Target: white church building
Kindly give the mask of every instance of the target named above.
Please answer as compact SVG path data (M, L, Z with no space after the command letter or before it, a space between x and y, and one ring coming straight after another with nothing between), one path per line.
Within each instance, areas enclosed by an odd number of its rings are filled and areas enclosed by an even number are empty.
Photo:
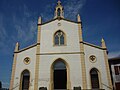
M86 90L86 89L97 90L103 89L108 90L112 90L112 86L109 68L108 61L107 49L105 43L105 42L102 38L101 42L101 46L94 45L86 42L85 43L82 37L82 26L81 19L79 15L77 17L77 21L72 21L65 18L64 17L64 11L60 1L58 1L57 5L55 8L55 14L53 19L49 21L42 23L41 17L39 17L38 22L37 41L35 44L22 49L19 49L19 43L16 43L14 54L12 70L10 85L10 90L43 90L40 88L44 87L44 90L56 90L54 89L63 90L61 89L68 90L79 90L80 88Z

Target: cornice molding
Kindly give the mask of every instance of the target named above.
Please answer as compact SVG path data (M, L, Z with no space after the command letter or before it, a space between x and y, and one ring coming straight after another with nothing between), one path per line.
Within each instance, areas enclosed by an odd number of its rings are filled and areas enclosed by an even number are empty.
M52 55L65 54L82 54L84 52L61 52L63 53L58 52L52 53L53 52L49 53L45 52L47 53L41 53L36 55Z
M34 47L38 45L40 45L40 43L36 43L32 45L22 49L17 52L13 52L15 53L19 53L23 51L27 50Z
M74 21L60 17L58 17L53 19L52 19L46 22L39 24L38 23L38 27L40 25L44 25L48 23L53 21L57 20L61 21L59 20L64 20L70 22L78 24L83 22L80 22Z
M120 60L120 57L112 57L114 58L109 58L109 60Z
M99 49L106 50L107 50L107 48L103 48L99 46L92 44L85 42L79 42L85 44L86 45L94 47Z

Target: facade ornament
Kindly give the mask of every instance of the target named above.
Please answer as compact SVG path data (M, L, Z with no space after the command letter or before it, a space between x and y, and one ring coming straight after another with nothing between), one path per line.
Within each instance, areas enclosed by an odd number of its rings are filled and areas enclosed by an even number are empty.
M61 5L61 1L59 0L57 3L57 5L55 9L55 14L54 18L64 18L63 6Z
M102 37L101 44L102 48L106 49L107 48L105 42L103 38Z
M77 17L78 22L81 22L81 19L79 13Z

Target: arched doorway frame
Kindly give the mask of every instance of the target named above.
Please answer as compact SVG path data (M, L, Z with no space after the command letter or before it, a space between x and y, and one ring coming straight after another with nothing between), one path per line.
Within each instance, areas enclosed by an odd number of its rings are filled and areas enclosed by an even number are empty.
M28 69L24 69L21 73L20 75L20 79L19 90L22 90L22 86L23 74L24 71L28 71L30 76L29 79L29 89L28 90L30 89L30 85L31 77L31 73Z
M101 76L100 70L95 67L92 67L89 71L89 76L90 80L89 78L90 82L90 86L92 90L91 76L91 73L90 73L92 69L96 69L97 73L98 73L99 85L99 89L102 89L102 85Z
M64 59L60 58L56 59L55 59L51 65L50 70L50 83L49 90L54 90L54 75L53 77L54 69L54 65L57 61L61 61L66 65L67 75L67 89L71 89L70 75L70 69L69 65Z

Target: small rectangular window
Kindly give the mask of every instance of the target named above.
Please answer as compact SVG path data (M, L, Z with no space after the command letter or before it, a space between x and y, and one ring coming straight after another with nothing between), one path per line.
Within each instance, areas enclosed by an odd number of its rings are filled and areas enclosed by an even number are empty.
M119 75L119 67L118 66L114 66L115 75Z
M120 74L120 65L119 67L119 76Z

